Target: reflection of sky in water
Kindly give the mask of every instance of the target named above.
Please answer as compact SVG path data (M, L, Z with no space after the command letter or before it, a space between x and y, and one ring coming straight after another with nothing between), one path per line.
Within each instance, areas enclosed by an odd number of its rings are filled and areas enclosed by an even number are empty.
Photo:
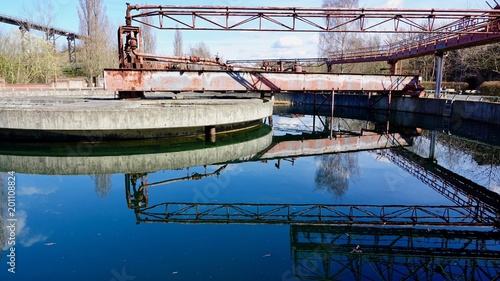
M18 174L18 216L24 224L18 236L17 269L14 280L112 280L124 275L135 276L135 280L216 280L236 278L240 280L276 280L293 273L293 262L290 251L289 225L222 225L136 224L134 213L127 208L124 189L124 177L121 173L112 176L112 189L103 200L95 194L93 179L88 176L46 176ZM324 190L315 188L315 174L320 161L320 157L307 157L296 159L294 163L282 161L279 169L275 168L276 161L230 164L219 176L193 181L186 181L149 188L149 205L164 202L228 202L277 203L408 204L451 205L449 201L416 179L386 161L378 161L375 152L360 152L355 154L359 165L358 177L349 179L349 187L342 197L338 198ZM187 176L185 170L151 172L148 177L150 183L167 179ZM1 281L12 277L5 269L0 272ZM203 172L203 167L189 168L189 173ZM220 166L209 166L207 170L212 171Z

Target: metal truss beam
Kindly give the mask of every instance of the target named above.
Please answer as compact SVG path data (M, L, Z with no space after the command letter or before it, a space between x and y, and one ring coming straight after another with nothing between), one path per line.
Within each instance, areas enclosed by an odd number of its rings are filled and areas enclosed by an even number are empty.
M74 32L68 31L63 29L57 28L52 27L41 24L39 24L18 18L10 16L4 15L0 15L0 22L13 25L19 26L24 29L28 31L32 29L45 32L48 34L58 35L65 36L73 36L77 39L82 39L86 36L83 36Z
M473 213L469 214L472 216L486 217L493 221L500 224L500 195L483 187L444 168L431 163L426 162L423 158L405 149L389 149L379 152L392 162L406 171L459 206L476 206Z
M476 207L470 206L420 206L398 205L339 205L317 204L268 204L228 203L224 204L210 203L201 204L191 203L165 202L148 207L136 209L138 213L138 222L189 223L205 223L212 224L216 223L231 224L285 224L330 225L361 225L365 226L378 225L411 226L421 225L430 226L485 226L492 227L496 224L487 218L474 217L470 215Z
M282 31L305 32L360 32L393 33L408 32L409 29L413 33L439 33L470 34L484 31L474 30L458 30L438 28L443 25L461 24L468 26L474 23L483 23L499 16L499 11L492 9L457 9L453 10L425 9L339 8L254 7L195 6L139 5L127 5L126 20L126 25L131 25L133 21L160 29L171 30L223 30L246 31ZM144 17L157 17L158 21L154 23L144 22ZM333 19L338 19L335 25Z
M415 256L395 255L388 253L376 255L357 250L355 246L351 251L345 252L318 251L312 252L296 250L293 254L296 278L300 280L377 280L385 281L398 280L498 280L500 273L500 262L499 258L477 257L452 257L427 255L423 256Z
M406 280L496 280L500 275L500 263L498 241L500 233L464 230L408 228L372 227L312 226L290 225L291 250L294 261L296 277L301 280Z
M385 61L390 62L422 56L435 54L437 52L443 52L470 47L496 43L500 41L500 29L494 32L490 33L478 33L467 35L458 36L453 34L430 34L411 36L407 40L372 48L358 49L354 51L346 51L342 53L330 53L326 64L338 64L366 62Z
M461 258L474 257L491 258L500 260L500 248L497 243L500 238L500 232L466 230L407 228L375 227L323 226L291 225L291 246L293 250L316 252L334 252L343 253L350 252L359 245L360 252L381 255L388 254L410 256L430 256L463 257Z

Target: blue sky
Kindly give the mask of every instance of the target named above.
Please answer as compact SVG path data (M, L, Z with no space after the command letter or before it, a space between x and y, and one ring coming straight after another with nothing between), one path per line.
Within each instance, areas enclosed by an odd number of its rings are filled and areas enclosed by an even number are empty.
M273 58L317 57L317 47L318 35L311 33L267 33L245 32L215 32L183 31L184 48L185 52L200 41L204 41L209 47L213 54L218 53L225 59ZM237 0L218 0L194 1L178 0L160 1L156 0L136 2L121 0L104 0L110 22L115 27L124 24L126 2L171 5L211 5L234 6L270 6L317 7L321 6L322 0L303 1L299 0L273 1L255 0L251 1ZM433 8L456 9L468 8L473 9L488 9L484 0L400 0L360 0L360 6L368 8L378 7L389 8ZM78 31L77 0L51 0L53 4L55 17L54 26L72 31ZM16 1L6 1L2 5L2 14L24 18L29 14L34 14L37 1L46 2L50 0L18 0ZM167 31L157 31L157 53L169 55L173 54L173 32ZM9 30L13 28L0 23L1 30ZM61 37L58 44L66 44L65 39Z

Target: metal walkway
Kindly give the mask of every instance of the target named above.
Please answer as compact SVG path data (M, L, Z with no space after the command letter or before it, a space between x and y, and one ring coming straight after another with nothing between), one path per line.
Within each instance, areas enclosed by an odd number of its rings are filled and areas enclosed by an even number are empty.
M315 204L260 204L238 203L192 203L166 202L139 209L140 217L139 222L187 223L232 224L293 224L316 225L355 225L372 226L376 225L413 226L419 225L428 226L484 226L493 227L498 223L495 219L487 216L481 217L472 215L478 213L475 206L420 206L398 205L369 205Z
M76 63L76 39L82 40L86 37L77 33L66 30L32 22L27 20L15 17L0 14L0 22L12 25L19 26L20 30L29 32L31 30L37 30L46 33L47 40L52 41L55 45L56 35L62 36L66 36L68 43L68 49L69 61L72 65Z
M302 226L292 225L290 230L291 250L294 261L294 276L301 280L439 280L498 280L500 276L500 250L498 242L500 233L484 232L405 228L326 227L316 226Z

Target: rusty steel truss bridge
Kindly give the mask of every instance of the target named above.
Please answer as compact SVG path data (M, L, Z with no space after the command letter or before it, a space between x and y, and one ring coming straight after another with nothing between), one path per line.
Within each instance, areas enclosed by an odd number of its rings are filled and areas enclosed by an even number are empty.
M76 64L76 39L82 40L85 37L80 34L63 29L53 27L42 24L36 23L28 20L10 16L0 14L0 22L16 26L18 26L22 33L27 32L34 30L40 31L45 33L47 41L52 42L55 46L56 36L64 36L67 38L68 48L68 56L70 64Z
M245 92L251 91L276 93L294 91L317 92L347 91L393 93L420 95L423 90L418 81L418 76L406 77L395 75L395 66L398 60L435 53L438 57L436 95L439 96L442 73L442 58L445 51L492 43L500 41L500 5L486 9L440 10L436 9L321 8L249 7L195 6L135 5L127 4L125 25L118 28L118 43L119 69L104 69L105 86L109 90L118 91L120 98L143 98L145 92L156 91L180 92L186 91ZM144 53L141 27L132 25L133 22L162 30L241 31L275 32L364 33L400 33L411 34L412 40L348 54L331 54L330 58L312 60L323 62L330 66L335 63L385 61L391 65L391 75L366 75L362 77L347 74L305 73L300 63L307 59L295 60L293 66L288 69L284 67L285 60L278 60L275 66L271 65L272 60L264 61L260 67L239 65L237 61L223 62L216 58L162 56ZM256 63L251 60L245 60L241 63ZM194 70L192 65L202 65ZM157 19L146 22L145 18Z

